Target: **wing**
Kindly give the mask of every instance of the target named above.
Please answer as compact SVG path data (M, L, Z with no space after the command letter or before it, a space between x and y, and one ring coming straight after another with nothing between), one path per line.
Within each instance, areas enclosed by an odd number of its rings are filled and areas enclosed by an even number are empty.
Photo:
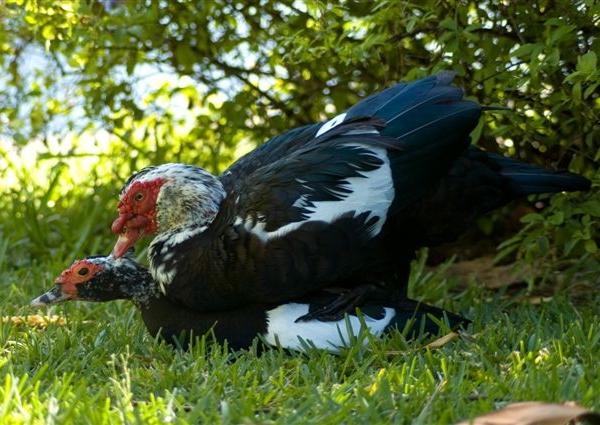
M380 231L394 197L394 186L388 149L400 149L398 141L379 135L379 122L371 120L355 120L325 135L319 136L283 158L260 168L246 178L236 191L230 192L219 214L222 222L242 227L266 242L270 239L282 237L310 221L332 223L340 216L367 214L368 219L374 219L370 232L373 237Z
M321 123L299 127L288 131L269 140L257 148L248 153L237 160L224 171L219 178L226 191L234 190L238 188L242 179L251 174L258 169L275 161L298 148L314 138L321 124Z
M475 224L477 218L518 198L533 194L554 193L564 191L588 190L590 182L583 177L568 172L551 170L525 163L471 146L458 159L454 161L450 170L441 180L434 192L410 206L410 210L402 214L403 220L400 226L405 227L410 221L417 246L430 246L453 241Z
M337 128L361 119L374 118L383 124L382 135L402 140L409 146L419 149L423 147L438 148L439 144L431 143L432 140L460 139L461 143L451 144L461 152L468 142L467 136L477 123L481 109L476 103L462 100L463 94L461 89L451 85L454 75L450 72L442 72L437 75L408 83L399 83L364 99L344 112L327 121L293 129L271 139L256 149L234 162L220 177L226 191L239 190L241 186L241 181L260 168L276 161L303 147ZM439 168L437 163L433 162L430 168L435 169ZM447 156L456 156L456 151L452 151Z
M318 138L283 158L256 170L239 185L239 189L228 193L216 217L206 230L175 247L179 253L176 266L170 267L176 275L167 289L167 295L178 301L203 311L224 309L250 302L278 302L302 295L333 282L337 282L370 262L376 251L368 249L381 230L387 211L393 200L393 184L385 147L394 141L378 135L374 122L353 122ZM153 245L155 251L162 252L161 246Z

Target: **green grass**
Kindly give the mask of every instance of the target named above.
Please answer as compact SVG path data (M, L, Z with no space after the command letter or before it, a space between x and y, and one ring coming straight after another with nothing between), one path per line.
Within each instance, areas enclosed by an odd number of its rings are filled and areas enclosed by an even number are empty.
M406 342L399 332L381 341L371 341L366 348L356 344L338 356L316 351L296 355L273 349L259 357L253 351L234 354L205 340L188 352L177 351L148 337L135 309L125 301L103 304L71 303L40 311L66 317L66 326L52 325L43 330L6 323L0 325L0 423L78 424L141 423L305 423L451 423L492 410L510 402L528 400L562 401L575 400L587 407L600 411L600 296L596 287L588 287L583 304L579 289L576 300L563 281L561 293L542 305L517 304L516 297L487 292L473 282L466 287L444 277L442 267L426 272L421 261L415 265L411 282L411 293L424 301L461 313L474 320L466 335L433 352L423 348L432 338ZM115 188L100 185L59 196L50 189L14 192L5 196L6 206L0 209L0 314L4 317L38 313L28 306L75 257L106 252L113 239L108 226L114 216ZM53 207L46 200L54 199Z
M462 312L474 320L466 335L433 352L423 348L428 339L408 342L398 333L364 347L355 345L338 356L315 351L304 354L291 354L274 349L258 357L253 351L230 354L226 349L205 340L186 353L172 349L148 337L135 309L129 303L117 302L101 305L73 303L48 309L47 313L64 315L69 322L64 326L52 325L44 330L4 323L0 328L0 423L78 424L139 423L328 423L450 423L492 410L512 401L533 400L559 401L574 400L600 411L600 321L597 294L590 294L588 306L577 306L563 294L542 305L517 304L507 297L490 294L473 285L459 294L447 292L452 285L440 275L417 270L411 283L413 292L444 307ZM64 267L64 262L52 260L16 269L3 265L0 270L3 299L0 309L3 316L34 314L34 310L26 306L30 299L48 287L53 275Z

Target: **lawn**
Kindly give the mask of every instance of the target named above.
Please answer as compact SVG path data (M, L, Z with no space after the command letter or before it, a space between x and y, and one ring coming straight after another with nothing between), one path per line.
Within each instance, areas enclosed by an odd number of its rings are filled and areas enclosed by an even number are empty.
M323 423L454 423L516 401L530 400L559 401L575 400L587 407L600 410L600 332L597 293L590 292L586 303L569 298L567 289L540 304L516 301L517 297L485 291L473 281L464 287L455 279L445 279L442 272L426 272L416 264L410 290L424 300L466 315L474 321L460 338L432 351L423 347L434 338L406 341L399 331L382 341L369 341L365 348L358 342L338 356L315 351L302 354L273 349L258 357L253 350L233 354L205 339L186 353L173 349L148 337L133 305L121 301L101 305L72 303L38 312L63 317L67 322L48 325L46 329L8 322L2 323L0 337L2 346L0 423L91 423ZM65 267L62 263L49 263L13 271L3 266L1 278L3 294L2 313L4 317L36 314L27 302L50 284L54 273Z

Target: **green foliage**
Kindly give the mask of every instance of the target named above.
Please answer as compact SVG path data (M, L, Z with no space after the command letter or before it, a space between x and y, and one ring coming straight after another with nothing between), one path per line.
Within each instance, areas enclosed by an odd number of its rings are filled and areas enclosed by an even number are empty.
M546 214L532 213L525 215L521 220L525 225L520 232L500 245L499 257L501 258L515 251L519 252L517 257L538 267L538 273L546 279L558 270L568 270L567 279L571 280L575 277L592 282L597 281L600 264L598 253L598 241L597 236L600 231L600 202L597 196L589 195L576 204L565 197L553 197L550 207L546 210Z
M547 166L565 168L598 179L600 127L598 5L597 1L517 2L342 2L338 3L267 1L255 5L219 0L196 2L154 2L42 1L6 0L0 7L0 135L11 147L3 153L5 164L0 161L0 174L15 174L15 166L6 161L36 145L36 154L48 169L68 165L57 183L42 176L28 181L29 190L3 199L14 204L9 214L20 218L37 210L30 207L51 192L67 199L81 199L102 187L101 207L113 208L115 192L126 175L147 164L174 161L196 163L219 172L233 159L265 139L297 125L322 120L350 106L360 98L401 79L413 79L444 69L453 69L468 94L484 104L510 106L512 112L488 113L471 137L478 145ZM526 229L508 244L524 259L536 257L532 241L557 253L546 260L564 256L578 258L582 248L597 261L593 241L598 239L598 215L578 212L578 204L597 197L597 188L591 198L559 196L538 219L529 217ZM35 256L53 245L34 227L27 231ZM97 178L92 184L72 169L84 158L96 158L88 167ZM501 230L497 216L485 222L486 234ZM106 143L90 142L100 129L106 132ZM65 179L73 181L68 192L61 183ZM575 234L573 241L563 235Z

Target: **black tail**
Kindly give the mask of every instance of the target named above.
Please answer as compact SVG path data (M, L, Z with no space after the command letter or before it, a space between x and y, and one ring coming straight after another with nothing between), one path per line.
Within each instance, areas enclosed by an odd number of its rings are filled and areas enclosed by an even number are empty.
M559 192L584 191L590 188L591 182L586 178L576 174L565 171L555 171L517 161L497 154L487 153L488 158L498 165L500 174L509 180L509 190L516 196L524 196L532 194L553 193Z
M468 325L471 321L461 316L431 305L424 304L410 299L406 299L393 304L396 311L396 315L388 327L396 327L403 331L412 320L413 324L406 337L413 338L422 333L427 333L433 335L438 334L441 329L438 322L446 322L448 326L451 330L457 330Z

